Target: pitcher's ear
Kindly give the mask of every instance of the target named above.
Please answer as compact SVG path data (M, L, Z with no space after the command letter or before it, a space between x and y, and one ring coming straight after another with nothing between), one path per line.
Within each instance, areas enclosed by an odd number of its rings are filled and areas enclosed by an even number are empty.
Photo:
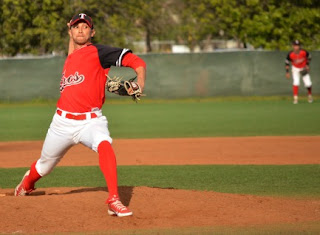
M91 32L91 37L94 37L95 33L95 30L93 28Z

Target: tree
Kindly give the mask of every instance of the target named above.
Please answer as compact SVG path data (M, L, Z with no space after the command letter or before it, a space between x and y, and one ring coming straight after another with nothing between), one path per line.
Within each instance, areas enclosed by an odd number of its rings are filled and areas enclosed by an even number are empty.
M192 48L196 43L209 37L228 39L233 39L237 41L238 45L243 44L245 48L248 43L252 45L256 48L275 49L287 49L290 45L290 41L297 38L303 41L306 47L313 49L319 48L320 28L320 21L319 17L320 11L320 2L313 0L304 0L300 1L296 0L289 1L285 0L204 0L200 2L195 0L181 0L183 5L182 16L183 21L180 26L185 39Z
M162 1L152 0L147 1L141 0L110 0L106 1L102 0L0 0L0 54L11 55L22 53L42 54L56 52L67 52L68 38L66 24L74 14L82 12L89 14L93 19L95 28L97 32L93 41L105 44L109 44L120 47L133 47L133 41L144 39L146 43L147 52L153 51L151 41L156 40L173 40L186 43L192 50L204 40L208 41L213 38L227 40L232 39L245 47L249 44L257 48L287 50L290 46L290 42L294 39L300 39L308 49L320 49L320 1L312 0L204 0L166 0Z
M202 40L208 37L215 36L217 34L216 19L216 12L215 8L211 8L209 3L210 2L206 0L201 2L194 0L186 1L188 0L183 0L178 2L178 8L181 10L179 15L180 19L178 30L179 31L177 36L179 41L184 40L192 51L193 51L196 45Z
M46 0L42 1L38 0L3 0L2 7L2 15L3 19L2 28L3 36L2 45L4 54L16 55L18 53L32 53L39 54L51 52L55 48L62 49L60 47L62 40L59 33L59 24L64 20L60 17L62 13L62 0Z
M305 46L311 49L319 48L319 42L320 12L319 6L311 7L314 3L310 1L299 1L299 4L294 4L295 0L291 2L283 1L270 0L265 2L263 9L259 14L255 14L253 20L246 25L246 31L250 40L250 43L256 47L261 47L267 49L274 49L285 50L289 49L291 40L298 39L304 42Z
M4 2L1 6L2 13L0 17L1 26L4 30L1 30L1 53L11 55L15 55L19 53L25 53L42 54L62 51L66 53L69 39L67 35L67 23L72 17L76 13L84 12L92 16L97 33L93 41L105 44L112 44L121 47L131 45L127 40L130 36L135 34L133 23L123 7L127 3L124 1L119 2L115 0L106 1L100 0L68 0L70 1L62 0L0 0Z
M4 20L3 15L3 10L2 6L3 4L3 0L0 0L0 55L3 54L4 42L3 37L4 39L3 28L3 24Z
M173 15L174 11L172 11L173 3L175 1L164 0L166 1L151 0L147 1L141 0L130 1L125 7L128 7L129 12L131 18L135 24L136 28L140 31L137 32L144 35L146 44L147 52L152 52L153 50L150 42L154 39L167 39L172 36L171 32L172 32L175 22L173 19Z

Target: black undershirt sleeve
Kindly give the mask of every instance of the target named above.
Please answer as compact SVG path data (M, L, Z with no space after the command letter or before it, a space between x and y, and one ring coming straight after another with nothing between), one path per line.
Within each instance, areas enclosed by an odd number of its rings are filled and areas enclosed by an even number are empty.
M98 52L98 54L101 65L104 69L109 68L112 66L118 66L120 67L122 63L122 59L125 54L129 52L131 52L131 50L127 49L113 47L104 45L96 44L97 45L93 45L97 48Z

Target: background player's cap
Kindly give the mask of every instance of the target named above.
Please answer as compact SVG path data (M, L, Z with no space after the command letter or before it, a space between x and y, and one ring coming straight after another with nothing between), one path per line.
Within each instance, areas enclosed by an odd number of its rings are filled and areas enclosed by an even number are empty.
M93 29L93 23L91 17L84 13L79 13L81 14L76 14L70 21L70 27L77 23L77 22L81 21L85 21L91 29L92 27Z
M295 40L291 43L294 45L301 45L300 41L299 40Z

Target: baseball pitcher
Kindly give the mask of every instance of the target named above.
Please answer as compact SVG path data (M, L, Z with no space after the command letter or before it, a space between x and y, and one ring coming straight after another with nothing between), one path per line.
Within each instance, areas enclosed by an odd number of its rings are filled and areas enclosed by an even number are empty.
M301 49L301 44L299 40L295 40L292 44L293 50L288 53L285 63L286 73L286 78L290 80L290 74L289 70L290 66L290 61L292 65L293 89L293 103L296 104L298 103L298 94L300 82L300 78L301 76L304 83L304 84L308 91L308 102L311 103L313 102L312 91L312 84L311 79L309 73L309 63L311 59L311 56L307 50Z
M116 215L120 217L133 215L132 211L121 203L118 192L116 161L116 157L111 145L112 141L108 128L108 122L106 117L102 115L101 109L105 99L105 91L107 86L109 91L119 94L131 96L135 99L139 99L144 88L146 76L146 65L144 61L128 49L117 48L108 46L91 43L91 38L95 35L95 31L91 17L83 13L74 16L68 24L69 27L68 32L70 37L69 54L65 61L60 82L60 97L57 103L57 108L44 142L40 158L32 164L30 169L25 174L22 180L15 189L14 196L24 196L30 194L35 188L35 183L41 178L49 174L70 148L74 145L80 143L99 153L99 166L105 178L108 187L109 195L106 201L109 215ZM111 66L123 66L133 68L137 75L137 83L132 80L121 82L117 79L108 84L109 80L107 76Z

